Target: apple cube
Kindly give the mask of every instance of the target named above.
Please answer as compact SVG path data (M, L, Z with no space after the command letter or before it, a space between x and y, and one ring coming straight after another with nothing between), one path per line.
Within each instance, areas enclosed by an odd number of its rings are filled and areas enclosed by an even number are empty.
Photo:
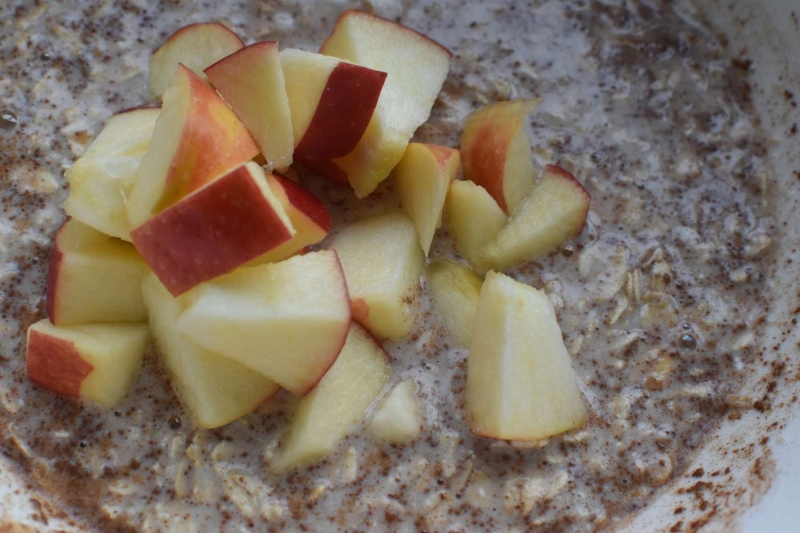
M141 281L148 270L147 266L131 244L108 236L76 220L68 219L58 231L55 237L50 263L46 297L46 311L51 322L56 325L102 322L137 322L146 320L147 312L140 291Z
M241 269L226 276L202 285L187 295L188 306L178 322L179 331L201 346L230 358L276 382L297 396L303 396L311 390L334 363L345 341L351 317L347 287L336 252L322 251L293 257L282 262Z
M236 34L221 24L217 23L201 23L186 26L180 29L170 36L165 43L154 52L150 61L150 69L149 84L152 95L157 98L162 96L178 68L179 63L184 65L198 75L203 76L203 70L210 65L244 47L244 44Z
M138 227L154 215L210 181L255 157L260 152L247 130L219 95L187 67L180 65L164 95L163 103L148 150L136 173L128 202L128 216L131 229Z
M484 273L488 268L483 253L485 245L501 230L507 221L507 217L495 201L484 188L469 181L454 181L449 190L446 207L448 223L448 230L453 239L456 250L476 269Z
M426 121L449 70L451 54L446 48L417 32L391 21L360 11L346 11L339 18L332 33L323 44L320 53L343 59L368 68L388 73L377 106L368 126L355 149L346 156L332 161L341 174L346 176L358 197L366 197L387 177L402 157L409 141L418 127Z
M363 135L372 117L387 75L378 71L331 57L295 49L285 49L280 54L289 97L295 141L295 159L311 169L330 179L332 174L320 169L331 165L330 161L348 154L354 149ZM346 175L340 184L348 185Z
M429 264L426 270L426 284L430 292L433 306L436 316L440 317L456 346L462 349L469 349L474 324L475 314L483 281L473 271L458 262L448 259L437 259Z
M320 200L305 188L277 174L268 174L267 178L268 184L283 208L296 232L292 239L251 262L250 265L281 261L288 258L309 246L321 242L327 235L331 228L331 220L328 210Z
M368 433L377 440L392 443L406 443L414 441L419 435L421 427L421 411L416 395L416 384L411 380L406 380L397 385L382 401L374 411L371 419L366 428Z
M204 70L211 82L251 133L270 167L280 169L288 168L292 163L292 155L294 147L294 138L292 128L292 120L277 41L266 41L252 44L224 58Z
M65 173L70 186L70 192L63 208L69 216L108 235L130 241L126 202L136 172L147 150L160 109L154 108L139 108L123 112L111 117L83 155Z
M159 354L171 378L172 384L181 403L197 426L203 428L216 428L227 424L251 412L279 390L278 385L238 363L217 353L204 349L179 332L177 323L185 308L184 298L174 298L152 272L143 281L142 290L146 304L149 310L150 324Z
M413 223L401 210L396 210L364 218L346 226L331 240L330 247L338 253L345 275L352 302L353 318L357 320L374 335L380 338L401 339L409 335L414 325L418 312L416 297L420 276L424 268L425 259Z
M560 167L550 165L546 167L544 175L536 184L529 195L511 216L508 222L486 246L484 252L486 259L493 268L504 269L539 256L551 251L570 238L581 233L590 207L591 197L587 190L576 180L572 174Z
M256 163L247 163L191 194L149 220L132 232L133 241L143 258L173 295L177 296L201 283L225 274L290 241L295 234L291 221L268 184L262 169Z
M458 150L422 143L410 143L403 157L394 170L398 194L403 208L414 222L423 250L427 256L437 228L441 227L442 214L449 189L459 169L460 159Z
M475 435L507 440L540 440L580 426L587 420L587 413L554 310L545 293L501 274L489 272L483 285L476 313L468 362L466 389L467 423Z
M276 470L285 471L314 462L335 450L338 443L352 431L354 425L363 420L369 407L388 384L391 372L388 355L377 341L358 324L352 322L346 341L337 360L313 391L299 402L287 434L282 438L282 445L271 465Z
M539 100L528 99L501 102L487 106L473 113L466 119L462 136L461 149L463 160L465 178L485 188L505 213L510 214L522 201L531 189L536 178L531 152L530 142L525 129L526 116L538 105Z
M125 397L141 366L144 352L150 344L150 333L147 325L126 323L56 326L45 319L30 326L27 333L26 359L28 376L35 383L62 396L84 398L106 407L113 407Z

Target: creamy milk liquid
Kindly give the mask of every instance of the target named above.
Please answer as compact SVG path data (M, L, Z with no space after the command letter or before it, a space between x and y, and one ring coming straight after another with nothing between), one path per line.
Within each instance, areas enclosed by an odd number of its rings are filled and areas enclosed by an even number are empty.
M2 211L0 222L2 337L0 341L0 447L41 485L104 531L574 531L602 530L641 508L684 467L718 421L760 405L736 394L744 374L759 356L755 348L767 307L762 288L773 267L774 222L770 217L770 172L764 160L767 147L749 103L748 62L687 1L521 2L277 2L174 2L162 12L143 0L118 5L0 5L2 76L0 80ZM504 99L536 96L544 99L529 121L537 167L553 162L572 171L593 195L592 207L584 234L546 257L512 270L511 276L545 290L552 300L592 415L586 427L525 447L471 436L463 420L466 351L456 349L430 309L424 279L418 297L423 317L409 340L384 344L392 358L393 382L414 378L424 410L424 429L416 444L391 446L375 443L358 427L327 460L287 476L275 475L268 465L296 402L285 392L244 418L216 431L196 430L173 396L156 355L151 353L128 398L113 412L57 397L30 384L24 370L24 331L42 316L47 261L52 234L64 218L61 205L68 191L61 173L78 157L111 113L152 102L146 90L149 53L177 28L193 22L222 20L247 41L278 39L282 46L316 51L342 9L370 8L428 35L454 51L451 72L428 123L419 129L415 139L457 147L464 116L482 105ZM346 222L397 204L390 181L364 202L309 175L305 181L330 207L335 231ZM445 227L437 235L430 258L455 255Z

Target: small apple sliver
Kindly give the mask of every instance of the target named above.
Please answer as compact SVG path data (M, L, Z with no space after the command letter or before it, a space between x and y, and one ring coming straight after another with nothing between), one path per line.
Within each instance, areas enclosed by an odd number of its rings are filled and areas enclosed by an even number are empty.
M496 202L484 188L470 181L454 181L450 187L447 200L446 209L449 232L453 238L456 249L470 264L473 268L482 273L487 270L483 253L483 248L500 230L506 223L508 218Z
M465 178L485 188L506 214L512 213L530 191L536 177L531 154L530 140L527 135L525 127L526 116L539 104L539 99L521 99L495 103L484 107L471 114L465 121L461 144Z
M425 260L413 222L400 210L393 210L360 219L346 226L335 236L330 245L339 255L353 304L353 316L374 335L380 338L402 339L409 335L416 320L418 309L415 298Z
M28 330L26 354L28 375L37 384L64 396L84 398L106 407L113 407L124 398L140 369L144 353L150 343L150 331L146 324L120 323L101 324L97 323L66 326L56 326L45 319L32 325Z
M279 390L278 385L235 361L201 347L178 331L177 322L186 305L185 298L174 298L152 272L143 281L142 290L149 312L149 320L158 351L171 378L172 384L181 403L197 426L204 428L213 428L225 425L252 411Z
M394 172L401 204L415 224L423 250L427 257L437 228L441 226L442 214L449 188L455 177L460 165L460 159L458 150L441 146L418 143L410 143L403 157Z
M464 265L449 259L437 259L429 264L426 271L426 282L431 295L433 307L437 316L444 324L450 335L458 348L468 349L470 344L476 308L479 300L482 281L477 275Z
M296 410L290 427L277 456L272 463L272 467L280 471L296 468L322 458L334 450L339 442L350 433L354 425L363 419L369 407L389 382L390 370L388 356L379 343L358 324L352 323L344 346L336 362L325 375L313 391L301 400Z
M151 93L154 97L162 96L180 63L184 65L200 76L204 76L203 71L206 67L244 47L243 43L239 37L228 28L219 23L201 23L189 25L179 29L167 39L163 45L153 52L150 62L149 85Z
M159 108L139 108L120 113L111 117L83 155L65 173L70 186L70 192L63 206L67 215L111 236L131 242L126 203L135 174L145 155L160 112Z
M544 292L516 281L502 274L489 272L483 285L476 313L468 363L466 390L467 419L469 427L477 435L506 440L538 440L578 427L585 422L587 415L578 384L553 308Z
M567 171L555 166L548 166L543 176L523 202L514 212L508 222L486 246L484 256L489 265L497 269L505 269L522 262L533 259L553 250L566 240L579 234L583 228L589 209L591 197L584 187Z

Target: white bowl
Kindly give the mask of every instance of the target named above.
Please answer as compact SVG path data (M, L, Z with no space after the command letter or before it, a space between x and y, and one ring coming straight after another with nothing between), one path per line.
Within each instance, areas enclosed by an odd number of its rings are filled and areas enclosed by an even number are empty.
M763 131L772 141L768 151L775 176L770 176L775 194L774 216L783 241L778 253L777 270L768 282L772 302L767 337L760 342L766 349L760 361L786 362L783 376L773 376L773 365L764 365L754 368L743 393L759 398L763 396L770 382L776 382L776 389L768 396L773 409L761 412L755 410L744 413L740 421L726 420L718 431L709 437L706 445L686 474L624 528L626 532L669 531L680 522L684 523L676 531L696 531L691 527L703 525L702 532L725 532L742 531L748 533L800 531L800 416L800 376L798 362L800 358L800 331L792 321L798 314L800 263L797 246L800 235L800 138L789 133L794 124L800 124L800 109L791 104L800 98L800 6L797 0L769 0L762 2L723 0L703 2L707 18L724 31L734 52L742 51L752 62L750 74L754 102L762 120ZM695 478L692 474L702 467L704 474ZM729 469L729 474L709 475ZM675 510L682 507L684 512L676 514Z

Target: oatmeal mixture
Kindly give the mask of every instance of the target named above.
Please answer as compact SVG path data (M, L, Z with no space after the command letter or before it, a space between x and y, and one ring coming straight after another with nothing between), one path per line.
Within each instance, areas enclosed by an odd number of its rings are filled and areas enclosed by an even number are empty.
M754 343L767 309L762 291L774 248L764 141L749 102L748 61L731 54L727 43L687 1L403 1L160 2L132 0L124 2L5 2L0 5L0 198L0 299L2 303L0 355L0 449L43 487L104 531L586 531L606 529L645 506L655 493L683 470L718 421L760 404L737 394L743 370L755 359ZM43 315L47 259L52 236L64 217L60 208L68 190L62 175L113 113L150 101L145 80L150 52L176 29L192 22L220 20L248 41L276 39L284 46L316 51L344 8L365 8L421 31L454 51L452 69L429 122L417 131L417 140L458 147L462 119L476 108L499 100L536 96L544 99L529 121L537 165L556 163L573 172L594 197L584 233L547 257L512 270L512 277L545 289L554 305L592 416L584 428L525 447L471 436L463 419L466 351L456 349L430 310L424 280L418 297L424 315L408 342L386 342L396 382L411 376L417 384L424 414L423 435L412 445L379 445L358 429L325 461L288 475L275 475L268 465L296 401L284 393L244 418L218 430L195 430L173 395L155 354L150 354L128 398L112 413L34 388L24 372L24 330ZM343 223L397 203L390 184L361 203L349 193L306 175L306 183L330 206L335 232ZM455 255L445 229L438 234L430 258Z

